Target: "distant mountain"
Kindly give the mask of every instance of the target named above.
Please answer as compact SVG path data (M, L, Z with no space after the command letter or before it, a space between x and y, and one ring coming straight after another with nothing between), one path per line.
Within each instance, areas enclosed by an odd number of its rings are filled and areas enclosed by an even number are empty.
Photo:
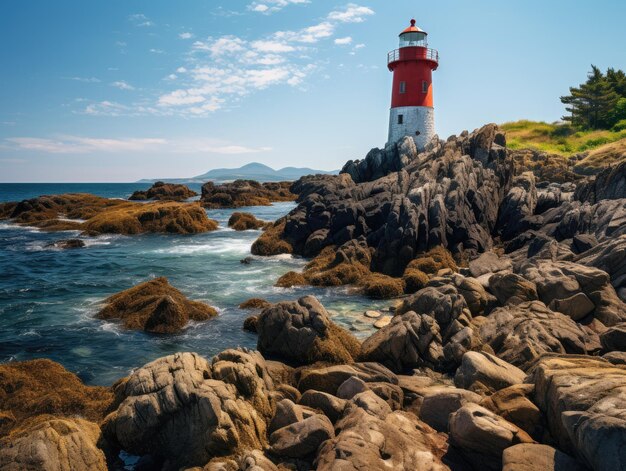
M253 162L238 168L221 168L211 170L201 175L185 179L185 178L170 179L166 178L162 179L145 179L140 182L146 182L163 181L173 183L197 183L209 181L224 182L240 179L249 179L261 182L284 181L291 181L296 180L302 176L313 174L338 174L339 170L331 171L317 170L309 168L287 167L277 170L258 162Z

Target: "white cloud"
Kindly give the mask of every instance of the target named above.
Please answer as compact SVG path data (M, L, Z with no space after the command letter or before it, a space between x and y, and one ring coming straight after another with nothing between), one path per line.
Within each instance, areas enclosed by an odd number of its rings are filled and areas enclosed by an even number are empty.
M296 49L292 46L278 41L266 40L258 40L251 43L252 48L259 52L270 53L278 53L291 52Z
M134 89L136 88L124 81L116 81L111 83L111 86L115 87L121 90L136 90Z
M129 107L118 103L105 100L100 102L88 104L82 113L94 116L120 116L127 113L130 109Z
M191 39L193 36L193 34L189 32L184 32L179 34L179 38L184 39Z
M248 9L255 12L267 14L270 14L281 10L287 6L293 4L305 4L310 3L310 0L264 0L262 1L256 1L248 5Z
M332 11L328 16L328 19L331 20L343 23L359 23L365 21L365 17L375 14L373 10L367 7L358 5L353 3L349 3L343 10Z
M164 50L153 48L152 48L148 51L154 54L164 54L165 52Z
M175 106L195 104L200 103L205 101L207 99L201 95L199 91L189 90L177 90L165 95L162 95L159 99L159 105L170 105Z
M214 57L240 52L244 50L245 41L237 37L229 35L221 37L215 41L210 45L197 41L194 45L196 49L209 50Z
M348 45L352 42L352 38L348 36L349 37L338 38L334 40L334 43L338 45Z
M129 21L131 21L135 26L140 27L150 27L156 25L150 19L143 14L133 14L128 17Z
M62 135L54 138L22 137L8 138L4 140L8 147L16 151L27 151L54 154L86 154L109 153L126 153L156 151L179 154L204 153L224 154L226 155L256 153L268 151L272 148L264 146L254 147L211 138L193 139L133 138L98 138L66 135Z
M187 69L186 68L181 66L182 67L178 67L176 70L177 73L186 73L187 71Z

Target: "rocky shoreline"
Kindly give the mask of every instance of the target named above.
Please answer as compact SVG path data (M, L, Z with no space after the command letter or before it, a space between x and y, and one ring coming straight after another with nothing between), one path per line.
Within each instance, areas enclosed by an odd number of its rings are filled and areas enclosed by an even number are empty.
M374 298L399 298L377 332L362 340L333 322L331 313L312 295L273 304L254 298L241 304L253 312L243 327L257 334L257 350L230 348L209 359L188 351L162 357L140 367L108 388L84 386L76 377L48 359L0 364L0 469L124 469L123 454L137 456L134 469L237 471L282 470L501 470L626 470L626 164L607 168L594 177L574 182L523 165L528 158L506 148L506 138L494 124L444 141L434 140L419 154L410 138L370 152L364 160L348 162L339 176L304 176L289 189L299 206L267 228L251 248L256 255L288 253L312 258L302 273L291 272L278 280L278 285L352 286ZM199 307L159 278L109 298L110 311L135 327L166 334L165 318L181 329L187 320L210 317L209 306ZM40 200L0 207L17 222L39 221L43 228L57 220L61 210ZM257 186L235 181L229 200L213 184L203 188L202 205L251 202L238 190ZM233 228L262 227L263 223L236 212ZM82 201L74 214L89 221Z

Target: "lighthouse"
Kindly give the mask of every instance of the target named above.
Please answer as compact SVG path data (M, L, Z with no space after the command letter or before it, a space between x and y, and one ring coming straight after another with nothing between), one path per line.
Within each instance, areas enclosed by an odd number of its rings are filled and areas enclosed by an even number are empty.
M399 48L388 53L387 61L389 70L393 72L393 80L388 139L387 145L394 143L405 136L411 136L414 140L418 149L422 150L435 134L434 121L432 71L437 70L439 58L436 50L428 48L427 33L416 26L413 18L409 27L402 31L399 36Z

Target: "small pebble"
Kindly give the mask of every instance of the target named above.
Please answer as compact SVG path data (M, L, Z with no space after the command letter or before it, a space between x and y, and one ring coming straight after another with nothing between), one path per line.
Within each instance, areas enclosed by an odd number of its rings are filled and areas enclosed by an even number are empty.
M367 310L366 312L365 310L364 316L370 318L379 318L381 315L381 313L377 311L371 310Z
M383 316L374 323L374 327L378 329L380 329L388 325L391 321L392 317L390 316Z

